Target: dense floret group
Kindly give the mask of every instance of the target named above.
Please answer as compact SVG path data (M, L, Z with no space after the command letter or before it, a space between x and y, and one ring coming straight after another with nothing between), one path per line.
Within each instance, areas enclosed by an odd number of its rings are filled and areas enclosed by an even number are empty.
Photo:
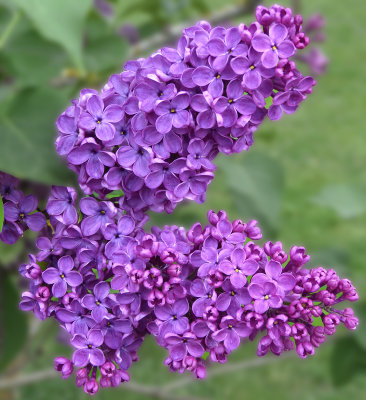
M65 222L66 215L74 215L69 202L69 209L60 205L56 212L54 200L48 201L51 229L37 240L38 254L29 256L29 262L20 266L20 273L31 281L29 291L22 294L21 310L34 312L39 319L55 318L70 335L70 342L74 349L72 360L56 358L56 367L66 379L77 368L77 383L91 394L99 388L96 381L97 371L101 374L100 383L102 387L116 386L129 378L127 371L133 361L137 360L136 352L147 334L154 335L158 344L168 350L168 356L165 362L172 371L192 371L198 379L204 377L207 356L213 362L224 363L230 353L238 347L241 341L258 339L258 356L263 356L269 351L277 355L294 348L302 359L311 354L342 322L348 329L355 329L358 321L350 308L339 309L340 302L357 300L358 296L350 281L338 277L334 270L321 267L310 269L304 267L310 258L303 247L292 247L288 255L280 242L259 245L258 241L262 236L256 222L229 221L224 211L207 213L209 224L203 228L198 222L186 232L184 228L175 226L153 227L150 234L137 226L134 220L108 201L100 201L90 197L81 199L82 220ZM73 192L68 188L54 187L52 197L70 194Z
M310 42L302 31L302 18L279 6L268 9L259 6L256 13L257 21L248 26L243 24L227 29L220 27L212 28L208 22L202 21L192 27L185 29L176 49L165 47L145 59L127 62L122 72L111 77L100 93L91 89L82 90L79 97L57 120L59 135L55 145L59 154L66 157L70 168L78 174L80 186L87 195L96 192L102 197L116 189L125 192L120 206L135 218L142 220L147 210L172 212L176 205L185 198L203 202L208 185L214 177L215 166L212 162L218 153L230 154L247 150L253 143L253 134L266 116L273 120L281 118L283 112L292 114L311 91L315 81L311 76L303 77L291 59L298 49L302 49Z

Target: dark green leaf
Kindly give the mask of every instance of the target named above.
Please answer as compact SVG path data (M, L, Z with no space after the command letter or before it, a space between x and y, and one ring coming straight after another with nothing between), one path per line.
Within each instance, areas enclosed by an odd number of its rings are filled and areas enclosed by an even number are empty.
M19 297L18 293L8 275L7 275L2 271L0 271L1 275L0 284L0 371L4 369L22 349L25 344L27 335L27 325L26 314L20 311L18 307Z
M366 212L366 192L365 188L347 184L341 185L332 185L324 187L317 196L316 196L311 200L316 204L331 207L341 218L350 218L358 216Z
M259 220L261 225L268 231L273 234L277 229L282 203L284 184L284 179L282 166L275 160L264 154L256 152L252 152L245 155L244 161L240 164L232 158L225 157L220 159L217 166L222 169L226 176L226 182L230 190L235 193L233 196L236 208L244 218L254 218Z
M123 62L125 59L128 47L127 44L123 38L114 34L104 35L87 43L85 50L85 58L88 71L97 72L108 70L115 70L115 72L122 70Z
M366 302L364 301L359 301L351 305L354 310L356 317L360 319L360 323L358 326L356 331L354 332L355 336L362 347L366 352Z
M36 89L27 89L18 93L5 115L0 115L1 142L0 151L0 169L22 179L27 179L48 184L61 184L70 183L72 175L56 154L54 143L56 137L55 128L55 122L59 113L64 109L68 94L60 90L44 88L40 87Z
M11 40L3 51L3 56L5 60L3 68L11 75L15 77L18 86L37 85L48 82L51 79L59 75L66 65L67 57L66 53L58 46L45 40L36 33L31 31L27 31Z
M85 19L92 5L92 0L81 0L77 1L73 0L49 0L45 1L41 0L13 0L25 13L33 23L35 27L44 37L61 45L69 54L76 66L83 71L82 52L82 36Z
M351 381L354 376L359 373L366 373L366 351L362 348L354 337L343 337L336 341L330 361L331 365L330 364L332 378L334 385L339 386L343 385Z

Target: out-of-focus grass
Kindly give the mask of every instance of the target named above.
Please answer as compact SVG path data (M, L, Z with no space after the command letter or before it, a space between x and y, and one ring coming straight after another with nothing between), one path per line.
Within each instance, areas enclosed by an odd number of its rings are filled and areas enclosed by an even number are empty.
M267 153L280 162L284 167L286 180L283 209L277 236L287 245L304 244L310 253L322 255L322 259L329 257L333 262L335 254L346 254L349 263L340 262L340 272L352 278L362 294L366 288L365 265L366 215L343 221L330 209L314 205L310 200L327 184L350 183L364 187L366 183L366 141L364 132L366 103L365 84L366 58L364 47L366 11L366 3L362 0L353 0L347 3L331 0L305 0L301 11L306 16L319 11L326 19L327 40L322 47L330 60L328 72L319 79L313 93L294 115L285 117L278 123L268 122L257 132L256 143L251 152ZM288 359L279 359L277 363L232 373L183 387L176 393L199 395L214 399L253 399L342 400L346 398L361 400L366 398L366 376L358 375L351 383L339 388L334 387L330 379L329 364L332 347L331 340L317 352L315 357L304 360L295 357ZM203 205L190 204L177 210L174 215L163 218L166 223L183 220L188 224L198 215L203 222L205 210L226 208L232 217L240 216L233 208L233 201L224 188L224 175L219 171L207 194L207 203ZM139 352L141 361L130 369L132 379L149 384L161 385L180 376L168 373L163 364L164 352L149 338ZM46 382L31 385L19 390L19 398L30 400L67 399L85 398L82 392L74 388L74 382L50 380ZM32 369L44 368L52 363L53 354L63 350L50 334L40 353L32 356ZM130 399L147 399L147 396L116 390L99 393L96 398L110 399L124 397ZM232 361L255 357L255 347L249 343L231 356ZM240 160L245 160L246 153L235 156ZM337 335L347 334L343 329ZM342 359L337 367L342 369ZM282 5L288 5L289 1L283 1Z

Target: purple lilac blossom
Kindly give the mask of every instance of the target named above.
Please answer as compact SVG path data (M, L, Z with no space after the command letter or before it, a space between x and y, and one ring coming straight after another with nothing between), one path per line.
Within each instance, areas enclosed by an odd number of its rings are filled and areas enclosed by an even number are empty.
M60 154L67 156L70 168L78 174L80 186L86 195L81 201L79 219L74 218L74 191L70 188L54 187L48 205L48 228L44 229L36 244L41 251L19 267L20 274L30 281L29 291L23 292L20 309L33 312L40 319L55 318L68 335L74 351L71 361L61 356L55 359L55 368L67 379L76 368L76 384L93 396L102 387L114 387L130 379L127 370L137 358L137 351L147 334L154 335L159 345L167 349L165 364L172 371L183 372L188 370L201 380L206 374L205 352L212 362L225 363L228 355L243 342L259 336L257 354L263 356L270 351L277 355L294 349L302 359L310 355L343 323L350 330L356 329L358 320L351 308L342 308L341 302L358 300L357 291L349 280L340 278L333 269L305 268L310 259L303 247L293 246L287 255L280 242L258 245L262 235L256 221L230 221L225 211L208 213L208 225L195 224L188 231L178 226L153 227L150 234L143 229L147 210L172 212L177 203L187 198L203 203L207 186L213 178L213 160L219 151L229 154L246 149L253 143L252 135L267 114L265 98L272 97L284 112L293 112L311 91L314 80L299 73L289 54L306 46L308 41L301 28L302 18L279 6L257 7L257 22L247 27L242 24L236 29L213 28L204 21L184 31L177 50L165 48L146 59L128 62L122 74L114 75L100 93L90 89L83 89L78 100L60 116L57 124L60 131L56 146ZM9 242L22 233L15 210L24 208L23 195L15 189L17 181L8 176L0 175L1 194L11 212L6 215L5 238ZM124 197L105 198L113 190L123 190ZM257 68L261 77L251 74Z
M92 89L83 89L79 97L59 118L57 124L59 135L56 141L57 152L67 159L70 168L77 173L82 190L89 195L96 192L102 200L113 190L123 190L124 199L120 206L135 219L144 220L148 210L171 213L177 205L185 199L202 202L215 170L213 162L219 152L230 154L247 150L254 142L253 135L267 115L273 120L279 119L283 113L293 113L312 90L315 81L310 77L304 77L294 63L295 52L306 47L309 41L303 32L301 16L292 16L291 10L274 5L269 9L258 7L256 14L257 22L232 28L212 27L204 20L184 30L176 49L164 47L146 58L127 62L122 72L113 75L99 93ZM273 103L269 110L266 105L272 97ZM14 230L10 224L8 231Z

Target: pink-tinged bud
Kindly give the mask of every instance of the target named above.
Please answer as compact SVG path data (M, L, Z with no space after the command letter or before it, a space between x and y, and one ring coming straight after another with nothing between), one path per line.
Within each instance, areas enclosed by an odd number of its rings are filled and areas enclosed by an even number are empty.
M177 262L178 260L178 256L176 250L172 248L165 248L160 255L160 259L163 260L161 261L167 264L173 264Z
M82 386L88 381L89 377L89 372L87 368L80 368L76 373L76 384L78 387Z
M74 367L71 361L64 357L56 357L54 360L56 372L57 371L62 373L62 378L65 379L69 378L72 375Z
M195 375L197 379L205 379L207 374L205 366L201 363L196 369L195 371Z
M257 20L261 25L265 26L269 26L274 20L274 13L270 10L263 6L258 6L256 9L255 15Z
M247 224L244 224L242 220L238 219L239 220L234 220L232 224L232 231L234 232L243 233L245 229L246 225Z
M299 49L303 49L308 46L309 42L310 44L310 39L304 34L306 33L301 32L296 35L293 41L296 48Z
M154 290L151 290L147 297L148 303L151 308L158 306L161 306L165 304L165 297L163 293L157 289L152 289Z
M100 371L103 377L104 376L109 377L109 378L113 376L116 370L116 366L112 363L113 362L107 361L100 367Z
M302 25L303 21L303 19L301 15L297 14L296 16L295 14L294 21L295 25L298 27L300 27Z
M297 343L296 346L296 351L299 356L304 359L309 355L313 355L315 351L313 345L308 341L303 341L305 342Z
M187 237L192 243L199 244L203 243L205 236L204 238L202 227L200 223L195 223L187 233Z
M99 386L95 379L89 379L84 385L84 392L90 395L95 395L99 390Z
M39 301L44 302L48 301L50 297L50 290L47 288L49 287L42 286L38 288L36 293L36 297Z
M244 232L247 236L249 238L252 240L258 240L262 238L262 234L260 228L257 226L258 222L259 221L254 220L250 220L246 225L244 231Z
M217 321L217 320L219 316L219 312L216 307L212 306L207 306L202 316L203 319L207 321L213 322Z
M72 302L74 299L78 299L78 295L76 293L70 292L65 294L62 299L62 303L65 307L66 308L70 308L70 306Z
M207 283L213 287L213 288L217 288L221 287L224 280L224 276L220 271L216 271L212 270L211 271L210 270L206 279Z
M177 264L171 264L167 269L167 273L168 273L170 277L177 277L182 274L182 269L181 265Z

